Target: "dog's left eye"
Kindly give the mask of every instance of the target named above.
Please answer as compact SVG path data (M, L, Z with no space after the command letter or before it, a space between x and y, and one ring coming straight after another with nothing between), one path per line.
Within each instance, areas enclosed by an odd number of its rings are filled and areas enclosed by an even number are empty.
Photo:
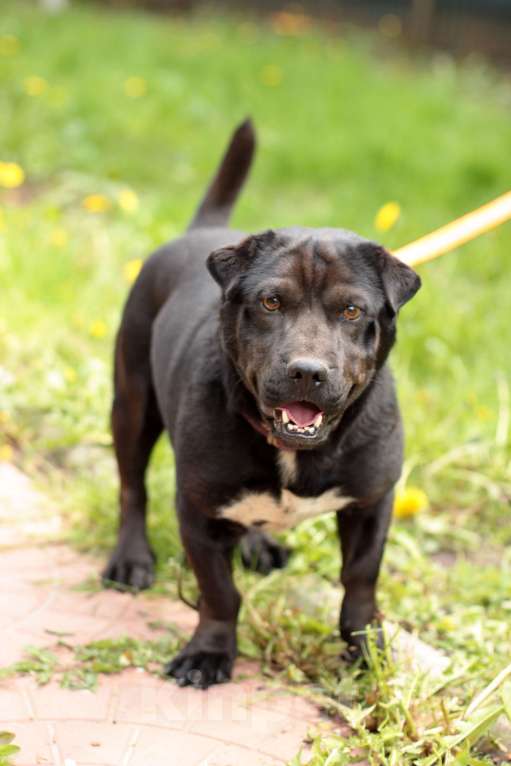
M362 310L358 307L353 304L348 304L338 313L345 319L351 321L357 320L362 314Z
M276 311L281 307L281 302L277 296L272 296L268 297L261 298L261 303L266 310L271 312Z

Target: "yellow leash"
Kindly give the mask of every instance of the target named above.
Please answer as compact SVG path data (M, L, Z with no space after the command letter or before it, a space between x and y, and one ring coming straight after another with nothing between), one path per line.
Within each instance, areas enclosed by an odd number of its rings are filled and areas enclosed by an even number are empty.
M461 217L425 236L397 250L393 254L408 265L413 266L432 260L460 246L482 234L497 227L511 218L511 192L507 192L489 203Z

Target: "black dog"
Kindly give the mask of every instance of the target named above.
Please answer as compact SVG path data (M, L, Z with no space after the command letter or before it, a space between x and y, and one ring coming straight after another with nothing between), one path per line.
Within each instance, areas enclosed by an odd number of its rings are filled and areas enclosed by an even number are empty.
M216 176L185 235L154 253L145 264L127 300L115 351L115 390L112 423L121 483L121 519L118 545L103 576L138 589L152 585L154 559L145 531L146 494L144 476L152 447L165 427L170 435L175 454L177 478L177 509L183 545L200 587L199 624L190 642L166 669L182 685L204 687L229 679L236 654L236 623L241 600L233 582L230 557L243 535L246 562L255 558L261 570L284 564L285 554L265 533L265 529L281 529L320 513L336 511L342 551L341 579L345 592L340 618L340 634L357 653L363 647L363 629L375 619L375 588L392 508L393 488L402 466L402 427L392 377L384 362L395 340L397 311L421 286L417 274L378 245L345 230L294 228L272 230L249 236L226 227L231 209L248 173L256 142L250 121L237 128Z

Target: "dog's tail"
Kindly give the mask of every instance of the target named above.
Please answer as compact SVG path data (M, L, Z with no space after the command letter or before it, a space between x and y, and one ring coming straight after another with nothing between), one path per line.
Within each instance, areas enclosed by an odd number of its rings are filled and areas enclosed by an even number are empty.
M217 171L188 228L191 229L210 226L222 226L228 223L233 206L246 179L251 165L256 145L256 136L252 121L246 118L235 130Z

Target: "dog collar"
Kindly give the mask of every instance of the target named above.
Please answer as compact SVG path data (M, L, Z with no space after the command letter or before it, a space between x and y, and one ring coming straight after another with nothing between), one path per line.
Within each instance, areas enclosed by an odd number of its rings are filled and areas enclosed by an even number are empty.
M294 452L296 451L288 447L279 439L273 436L270 429L263 421L257 420L243 411L243 416L248 423L260 434L265 437L269 445L286 452Z

